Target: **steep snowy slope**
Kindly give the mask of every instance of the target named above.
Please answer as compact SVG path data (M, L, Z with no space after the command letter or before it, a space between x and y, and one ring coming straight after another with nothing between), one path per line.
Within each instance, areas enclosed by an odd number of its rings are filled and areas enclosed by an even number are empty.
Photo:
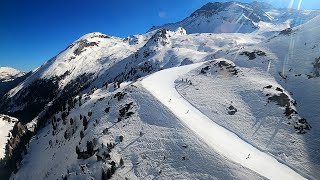
M298 26L307 22L311 19L316 17L316 16L320 15L320 10L309 10L285 9L273 9L275 8L266 10L266 13L272 18L272 22L280 24L278 23L288 22L290 26L290 27L294 27Z
M8 92L13 88L14 88L22 82L33 73L31 72L30 72L20 77L15 78L14 80L8 81L4 81L0 82L0 99Z
M4 158L5 154L5 148L7 141L10 137L10 132L13 128L14 125L18 120L15 118L0 114L0 157L1 159Z
M153 31L142 36L137 36L121 39L96 33L89 34L81 38L66 49L54 58L36 70L33 74L17 87L11 90L0 104L0 111L5 112L10 111L10 114L17 117L24 122L28 122L38 115L43 108L48 103L56 98L61 98L55 106L61 106L68 98L76 95L84 90L90 90L90 88L99 87L103 86L107 83L120 82L128 80L133 80L164 68L168 68L207 60L214 57L209 55L235 46L239 44L250 44L260 42L265 38L257 35L245 35L241 37L226 34L222 36L214 34L200 34L186 35L185 30L179 27L176 31L162 30ZM31 114L24 106L35 110ZM35 101L35 96L39 99ZM46 91L42 92L44 88Z
M313 10L277 9L266 3L256 1L249 3L244 3L233 1L229 2L219 2L209 3L205 5L188 17L180 22L167 24L157 27L155 26L150 29L152 30L165 28L170 29L175 29L182 26L188 34L197 33L247 33L256 32L261 33L277 31L281 28L295 27L304 23L320 14L320 10Z
M317 95L319 93L317 89L319 85L319 45L320 37L318 33L319 31L319 27L317 23L320 19L320 15L307 23L289 31L284 31L277 36L272 38L264 43L260 43L259 45L241 49L235 50L227 56L230 59L236 59L236 63L245 67L257 67L266 70L275 77L275 78L284 88L288 90L297 101L297 105L301 110L302 115L310 120L315 119L320 112L318 108L309 105L318 103Z
M111 37L97 33L88 34L71 45L65 50L44 65L34 71L32 75L6 95L0 103L0 110L5 113L19 118L21 124L17 125L16 129L21 129L10 138L10 142L7 147L12 150L6 169L16 170L22 158L21 154L26 152L26 145L33 132L34 128L36 132L46 126L49 119L58 112L72 109L75 103L73 97L93 91L98 88L105 87L111 92L120 87L126 85L125 81L134 80L162 69L198 62L205 61L213 58L217 54L238 45L248 45L263 41L264 37L250 34L239 37L236 35L226 34L222 36L214 34L200 34L186 35L182 28L178 28L176 31L162 30L158 30L142 35L138 35L122 39ZM36 124L36 128L32 127Z
M290 31L284 31L279 35L257 45L232 49L222 57L234 61L234 63L217 61L202 67L193 73L183 77L184 81L177 82L177 88L183 96L202 112L215 122L235 133L239 136L260 149L269 152L279 160L289 165L307 178L316 179L320 176L318 169L320 168L320 148L318 140L320 136L319 130L320 126L318 119L320 112L318 107L320 94L318 90L319 85L319 44L320 40L318 23L320 19L319 16L309 22Z
M106 35L99 33L91 33L82 37L73 43L69 46L63 51L55 57L39 68L37 70L28 80L10 92L10 97L14 96L18 92L26 86L36 80L41 78L48 79L58 77L62 77L59 83L59 88L62 89L72 80L84 74L84 73L89 74L92 76L98 76L98 74L108 68L114 64L118 61L126 57L131 54L134 49L131 47L121 39L116 37L110 37Z
M185 19L180 22L172 24L168 24L160 27L154 27L151 29L166 28L170 29L178 27L183 27L189 34L194 33L229 33L234 32L245 33L252 32L258 28L257 23L260 21L269 22L271 21L268 15L260 9L256 9L250 4L243 3L237 2L228 2L224 3L217 2L213 3L209 3L205 5L198 10L194 12L191 16Z
M176 24L164 25L169 29L155 28L145 34L131 36L123 39L98 33L91 33L83 36L45 64L33 71L29 77L4 96L0 102L0 112L17 117L20 122L16 124L6 147L9 151L6 161L1 162L0 177L2 171L13 172L12 179L82 179L99 178L132 179L260 179L274 177L275 172L261 172L262 165L255 167L253 162L261 160L254 157L267 157L277 164L292 170L295 177L301 176L316 180L319 176L319 144L317 140L320 136L318 118L319 88L319 44L320 40L318 23L320 16L310 22L296 28L288 28L292 24L296 25L305 21L316 14L305 11L291 11L290 16L281 10L275 10L267 4L255 3L250 4L230 2L228 3L209 3L180 23L190 20L190 24ZM207 117L206 122L210 124L218 124L254 149L264 155L258 156L254 153L241 152L241 158L234 156L215 148L209 142L213 139L202 137L185 124L177 113L158 101L139 81L145 77L160 70L207 61L203 66L176 80L176 87L180 94L198 110L196 114ZM219 32L208 30L220 25L215 22L222 22L228 32L258 32L256 33L223 33L219 34L198 32ZM297 20L299 13L305 13L301 21Z
M219 155L188 130L173 114L141 87L140 81L120 88L113 92L105 88L98 89L93 93L82 95L80 107L78 102L73 109L64 111L68 115L64 116L62 111L50 119L51 123L40 131L31 141L26 155L17 174L13 175L10 179L92 179L101 179L110 175L114 179L199 179L203 178L210 179L238 179L263 179L262 177L250 170Z
M0 99L11 89L15 87L20 83L26 79L31 73L27 73L8 67L0 67Z
M90 86L90 82L99 76L100 73L111 67L119 61L133 53L134 48L119 38L109 36L99 33L90 33L80 38L55 57L34 71L32 75L8 93L0 104L0 108L2 112L9 111L11 115L20 118L21 121L28 122L38 115L47 104L54 99L59 97L61 102L67 100L67 98L78 94L82 90L86 89ZM33 109L32 114L25 108L26 107ZM60 107L62 103L58 103Z
M312 169L318 165L307 161L309 158L307 149L304 147L309 145L303 141L304 137L303 133L311 133L309 124L305 123L305 120L301 118L300 111L294 106L295 101L285 89L275 81L275 79L266 72L261 71L250 68L244 68L237 66L230 61L224 60L216 60L202 66L195 71L186 76L181 77L185 81L177 80L177 88L181 95L213 121L238 135L242 139L256 147L271 154L281 162L296 170L305 177L314 178L318 176ZM250 158L255 159L253 152L249 152Z
M185 100L176 90L174 86L174 82L180 82L184 89L189 85L193 85L192 81L186 79L178 80L179 77L191 70L197 68L204 63L198 63L182 67L173 68L155 73L142 81L142 85L179 118L184 124L207 144L220 154L235 162L236 162L260 174L269 179L304 179L304 178L285 165L279 162L266 153L264 153L240 138L232 132L214 123L197 109ZM232 63L222 59L222 60L213 61L220 67L226 66L227 72L224 74L230 73L231 75L235 75L239 72ZM210 66L202 67L201 74L207 73L206 71L210 70ZM227 96L217 92L212 96L227 98ZM229 114L232 115L237 111L232 105L233 109L229 108ZM200 69L193 74L193 77L199 74ZM203 85L206 83L199 82ZM246 89L249 87L242 86ZM215 85L219 85L216 82ZM225 120L228 118L222 118Z

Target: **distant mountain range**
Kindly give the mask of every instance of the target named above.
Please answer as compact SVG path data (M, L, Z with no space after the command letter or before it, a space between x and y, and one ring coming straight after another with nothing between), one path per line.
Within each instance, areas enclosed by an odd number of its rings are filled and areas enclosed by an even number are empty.
M209 3L205 5L180 22L167 24L157 27L153 27L150 31L164 28L173 30L179 27L183 27L188 34L195 33L247 33L256 32L262 29L267 25L268 27L273 26L274 28L278 26L294 27L302 24L315 17L320 14L320 10L299 10L277 9L266 3L260 2L244 3L233 1L228 2L219 2Z
M1 97L6 94L9 90L15 87L20 83L26 79L26 77L30 75L32 73L28 73L22 72L16 69L8 67L0 67L0 97Z
M3 82L11 81L15 79L24 75L25 75L25 73L13 68L7 67L0 67L0 81Z

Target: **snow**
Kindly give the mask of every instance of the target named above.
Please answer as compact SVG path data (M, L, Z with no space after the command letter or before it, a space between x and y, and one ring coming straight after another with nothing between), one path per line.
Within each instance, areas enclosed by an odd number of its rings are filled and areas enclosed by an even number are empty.
M73 118L77 126L58 122L58 129L54 132L51 124L40 130L30 142L30 146L18 172L11 178L22 179L56 179L66 175L70 179L100 179L101 169L109 167L108 162L98 161L95 155L85 160L78 159L75 150L77 144L84 151L86 142L95 138L100 146L109 142L117 142L116 148L109 154L117 164L122 156L126 165L117 170L114 179L193 179L262 179L267 178L300 179L304 177L310 179L319 179L319 151L320 123L318 123L320 98L319 84L319 65L315 64L319 54L319 16L305 24L304 23L317 15L319 11L289 11L285 9L275 9L267 5L258 3L250 5L233 2L231 6L222 8L218 15L211 15L212 10L202 10L180 22L157 27L148 33L122 38L115 37L96 32L84 35L45 64L33 71L32 75L10 92L11 102L25 98L21 91L40 78L48 79L68 73L59 82L59 92L79 76L92 74L90 87L83 91L83 105L71 109L67 119ZM267 94L279 95L278 86L296 105L293 109L298 112L289 120L284 114L285 108L268 101ZM235 66L240 73L236 77L225 71L210 71L211 74L201 75L200 71L204 66L223 60ZM304 117L313 128L305 134L297 134L293 126L297 119ZM131 110L135 115L118 123L119 110L132 101L134 106ZM78 135L83 128L79 115L85 115L90 111L94 112L83 140ZM240 11L258 11L258 16L266 20L257 22L240 15ZM18 106L16 102L7 110L12 112L29 107L23 102ZM252 60L243 52L251 53L260 50L266 55L258 55ZM68 140L64 138L64 132L75 128L75 134ZM125 98L119 102L114 97L117 92L127 92ZM279 35L280 31L294 26L293 32L286 35ZM37 117L25 125L32 131L37 121ZM238 109L234 115L227 114L231 105ZM123 143L117 143L118 135L124 135ZM113 82L122 82L119 89L113 86ZM112 108L108 114L103 111L106 107ZM92 87L98 88L93 93L89 92ZM104 128L109 128L108 134L103 133ZM86 165L85 171L80 170L81 165ZM193 85L188 84L185 79L191 80ZM263 88L272 84L271 90ZM161 71L143 79L146 75ZM221 33L223 32L244 32L242 33ZM54 116L61 117L61 111ZM168 28L171 30L162 30L157 28ZM242 20L247 23L241 27ZM145 70L145 65L152 68ZM162 160L164 155L168 161ZM188 148L181 147L187 144ZM109 86L105 87L107 81Z
M223 127L233 132L246 141L264 152L269 153L279 161L286 164L305 177L309 179L314 179L318 176L317 163L318 153L309 153L311 148L315 149L311 152L318 152L317 141L311 140L316 138L317 131L308 131L306 135L301 135L296 133L293 126L296 120L296 116L290 119L284 116L284 109L274 103L268 102L268 95L280 93L280 91L274 90L278 87L283 90L290 98L296 97L297 94L289 95L288 89L286 89L278 83L272 75L267 72L267 69L245 68L238 65L241 61L237 61L236 66L239 73L237 76L231 75L225 70L214 72L219 68L211 70L211 74L200 74L201 68L208 66L209 62L194 71L182 76L181 78L190 80L193 85L180 81L176 81L176 88L181 95L194 106L213 121ZM304 116L300 108L309 104L302 104L296 108L298 119ZM229 114L229 106L235 107L238 111L232 115ZM273 85L269 90L264 87ZM313 161L310 161L310 156L313 156ZM311 139L306 141L307 137Z
M205 5L188 17L179 22L166 24L161 26L151 28L151 30L166 28L172 30L178 27L183 27L188 34L199 33L254 33L264 34L270 36L267 32L272 32L284 27L295 27L305 23L316 16L320 15L320 10L306 10L284 9L277 9L265 3L256 1L249 3L233 2L222 2L209 3Z
M137 46L131 46L125 42L120 38L114 37L110 37L101 33L94 32L96 33L90 33L83 36L73 43L63 51L40 67L29 77L22 83L13 89L9 92L10 98L18 94L18 92L25 88L33 82L38 79L43 78L48 79L61 76L66 73L68 74L59 84L61 90L72 80L84 74L91 74L95 77L104 72L115 64L119 61L129 56L134 51ZM83 48L79 55L74 54L76 51L83 46L83 43L94 43Z
M241 139L233 133L215 123L185 100L177 91L175 88L174 83L180 76L202 65L202 63L198 63L181 67L168 69L166 70L160 71L146 78L142 81L142 85L162 103L174 113L182 122L205 142L216 151L231 160L251 169L265 177L271 179L304 179L303 177L287 166L281 163L268 154L263 152Z
M0 81L4 82L11 81L18 77L23 76L25 73L13 68L9 67L0 67Z
M13 129L15 122L19 121L15 118L9 117L10 116L2 115L0 113L0 158L4 158L5 154L5 148L7 141L9 138L8 134L10 134L10 131ZM8 120L9 118L10 122Z
M67 141L63 136L64 132L72 126L68 123L64 125L60 122L54 135L51 134L53 130L51 125L45 126L30 142L30 146L18 172L11 177L11 179L54 179L67 175L68 179L101 179L101 168L108 167L108 162L97 161L95 155L85 160L78 159L75 150L76 144L85 150L86 141L96 138L98 143L97 147L110 142L114 142L120 134L124 136L123 142L117 144L110 154L112 159L117 163L122 156L125 166L118 169L114 175L113 179L173 179L199 179L203 178L212 179L221 179L225 178L234 179L264 179L262 176L239 164L231 161L220 155L209 147L200 139L192 133L170 111L141 86L139 81L133 84L125 83L126 86L111 92L104 88L98 89L92 94L83 94L84 101L82 106L77 106L71 110L67 119L73 118L77 127L75 134ZM132 110L135 114L129 118L117 123L119 109L129 102L133 102L134 106ZM78 134L82 128L82 123L79 119L79 114L86 115L87 111L92 111L93 114L89 121L88 129L85 131L85 137L81 140ZM124 92L129 93L123 100L119 101L115 98L111 98L118 92ZM110 106L111 108L109 113L104 113L104 108ZM107 134L102 133L105 128L109 129ZM80 166L86 166L83 172ZM60 117L61 111L55 116ZM51 139L52 146L48 145Z

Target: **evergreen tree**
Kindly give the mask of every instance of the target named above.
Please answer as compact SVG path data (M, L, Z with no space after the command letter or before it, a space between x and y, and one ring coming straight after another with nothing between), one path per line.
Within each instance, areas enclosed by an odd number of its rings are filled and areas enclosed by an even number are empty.
M79 97L79 106L83 105L82 104L82 94L80 94Z
M80 134L80 138L83 139L84 137L84 133L81 129Z
M120 142L122 142L124 137L122 135L120 136L119 137Z
M77 145L76 147L76 153L79 154L80 153L80 149Z
M86 130L87 129L88 121L86 116L83 117L83 122L84 130Z
M112 175L112 173L110 169L108 169L106 175L107 179L111 179Z
M104 169L102 169L102 173L101 180L107 180L107 175Z
M124 162L122 158L121 157L119 164L121 166L125 165L124 164Z
M112 161L111 164L111 174L114 174L116 170L116 165L114 161Z
M92 153L94 150L94 145L92 141L87 141L87 145L86 143L87 148L87 152Z

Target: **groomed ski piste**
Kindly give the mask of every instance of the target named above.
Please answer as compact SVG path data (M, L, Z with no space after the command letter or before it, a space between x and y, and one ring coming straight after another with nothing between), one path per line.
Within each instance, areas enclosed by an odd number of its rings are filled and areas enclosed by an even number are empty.
M141 81L143 87L153 95L158 100L175 114L175 116L179 119L191 130L207 144L217 152L229 159L244 166L269 179L306 179L284 164L278 161L270 155L261 151L243 140L232 132L215 123L193 106L178 93L175 87L175 81L181 76L202 65L204 63L196 63L194 64L162 70L151 75L145 78Z

